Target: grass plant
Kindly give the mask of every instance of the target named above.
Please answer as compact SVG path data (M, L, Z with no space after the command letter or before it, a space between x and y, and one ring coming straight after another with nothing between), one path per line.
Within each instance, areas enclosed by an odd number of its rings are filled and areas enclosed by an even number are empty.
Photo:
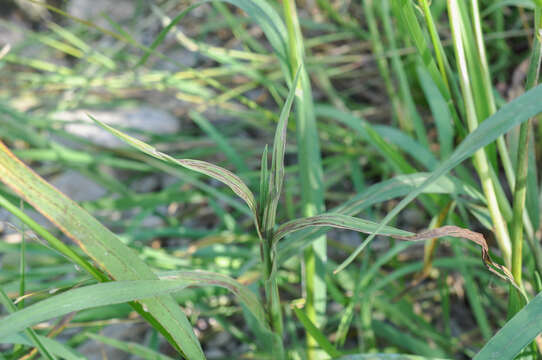
M134 2L131 16L121 21L111 13L80 19L64 5L27 0L0 6L22 15L23 22L0 19L0 30L21 31L23 39L0 49L0 209L0 285L0 359L83 359L82 344L89 340L146 359L246 358L251 359L541 359L542 318L542 250L540 244L540 183L537 177L537 159L541 154L538 114L542 112L542 88L538 85L541 60L542 1L393 0L348 2L321 0L314 2L247 0L203 1L183 5L174 1ZM173 113L182 130L162 134L106 122L100 112L125 108L136 109L144 102ZM76 202L54 187L56 175L76 171L103 189L104 196ZM106 336L101 330L116 322L131 324L145 320L147 336L143 341ZM120 140L123 145L103 146L69 129L78 122ZM66 124L57 114L83 108L84 117ZM212 339L219 332L228 339L216 355ZM41 11L37 19L28 14L30 5Z

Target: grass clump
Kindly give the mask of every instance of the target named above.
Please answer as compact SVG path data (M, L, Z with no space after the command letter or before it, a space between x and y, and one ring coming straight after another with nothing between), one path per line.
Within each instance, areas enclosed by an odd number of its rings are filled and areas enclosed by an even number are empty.
M359 3L231 0L180 5L175 2L125 2L131 16L102 13L91 19L80 19L70 6L30 1L11 4L1 28L25 33L20 43L5 45L0 55L4 87L0 88L0 206L11 214L3 229L0 299L6 313L0 323L2 358L82 358L83 344L92 341L145 358L363 359L414 358L539 358L542 256L538 234L540 189L537 174L537 116L542 110L542 87L537 86L540 66L541 3L444 0L365 0ZM57 177L76 172L102 189L96 198L73 201ZM119 319L134 327L140 318L147 323L144 340L104 335ZM104 120L118 109L139 109L142 102L152 109L135 117L146 120L147 126ZM174 113L173 128L160 132L158 116ZM60 118L76 110L81 116L67 124ZM76 185L75 199L92 185ZM120 142L99 143L111 135ZM215 345L221 335L227 344Z

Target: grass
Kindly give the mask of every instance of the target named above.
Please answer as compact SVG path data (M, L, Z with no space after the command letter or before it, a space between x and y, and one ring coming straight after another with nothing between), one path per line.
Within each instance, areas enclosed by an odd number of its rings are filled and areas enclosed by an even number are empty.
M0 324L1 358L81 359L81 344L89 340L147 359L189 358L313 359L540 358L542 251L540 247L540 193L536 158L540 156L538 115L542 110L542 87L538 87L542 3L441 0L364 0L358 3L230 0L180 5L175 1L133 2L134 15L121 22L104 13L92 19L77 19L64 8L32 1L45 12L38 20L22 9L23 23L6 16L0 27L23 32L22 42L2 48L0 63L0 207L12 215L1 229L0 299L5 313ZM176 134L137 130L102 122L99 111L138 107L142 103L171 112L182 127ZM50 185L56 175L76 170L103 188L105 196L75 203ZM91 127L104 129L126 143L122 147L104 147L71 132L55 114L82 108ZM135 323L143 319L147 324L145 340L104 336L101 331L116 322ZM228 346L212 345L216 334L226 334ZM35 218L36 211L46 216L49 225Z

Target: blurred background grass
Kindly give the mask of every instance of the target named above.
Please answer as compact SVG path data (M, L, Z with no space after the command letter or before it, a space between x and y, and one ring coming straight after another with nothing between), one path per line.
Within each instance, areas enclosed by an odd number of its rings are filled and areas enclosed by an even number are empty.
M289 90L278 62L261 30L240 9L221 3L207 3L192 10L170 31L143 65L138 62L165 26L191 3L182 1L78 0L46 2L67 14L24 0L0 2L0 44L7 52L0 61L0 138L37 172L109 227L156 270L203 269L230 275L257 291L260 278L258 240L253 234L251 216L228 189L192 172L173 169L133 151L89 121L86 113L150 143L175 157L201 159L220 165L237 173L252 189L257 188L260 160L265 144L271 144L278 115ZM437 127L451 123L416 52L415 44L391 1L306 1L296 3L304 43L305 63L311 82L323 168L323 196L327 208L333 208L394 175L431 171L462 140L461 125L448 130ZM418 285L411 286L424 265L424 245L379 239L357 259L356 264L335 276L331 272L362 241L359 234L338 230L328 232L327 311L319 328L333 344L346 352L376 352L409 353L431 357L471 358L506 320L508 286L483 268L476 245L442 240L435 249L433 266ZM498 106L523 93L533 32L531 1L480 1L484 39ZM83 311L64 319L56 337L89 358L129 359L134 354L151 359L133 344L174 356L174 350L124 304ZM52 289L63 289L86 283L90 279L40 239L25 232L25 227L7 211L1 208L0 281L5 292L15 299L20 289L21 243L25 238L25 285L29 303L45 298ZM208 288L184 290L175 295L186 311L209 359L259 358L255 341L248 333L241 309L226 291ZM409 206L391 225L415 232L445 219L485 233L497 255L490 218L482 200L467 199L448 215L449 198L430 195ZM293 256L282 263L276 275L285 312L286 348L293 359L305 357L305 331L301 320L288 305L302 296L300 257ZM304 214L295 135L296 121L289 122L284 191L277 217L277 224ZM447 54L453 52L445 0L432 0L430 9ZM378 222L397 202L389 200L364 209L361 216ZM59 234L48 222L3 187L0 193L54 233ZM463 184L481 189L471 164L456 170ZM3 347L8 359L29 353L25 346ZM357 133L345 118L364 126L365 135ZM46 332L60 325L55 321L43 325ZM532 291L534 279L528 273L526 287ZM540 155L541 147L535 139L534 153ZM537 191L526 199L534 202L540 195ZM455 136L441 137L445 131L455 131ZM503 191L509 199L512 193L506 186ZM532 136L540 137L538 125ZM423 9L415 7L418 18ZM532 259L525 266L534 267Z

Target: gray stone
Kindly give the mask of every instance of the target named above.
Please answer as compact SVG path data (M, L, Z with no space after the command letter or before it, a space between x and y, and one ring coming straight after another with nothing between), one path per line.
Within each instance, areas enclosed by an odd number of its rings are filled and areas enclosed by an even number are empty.
M73 170L69 170L51 179L50 184L52 185L71 199L77 202L86 201L91 201L99 199L107 194L107 190L81 174Z
M96 125L87 115L88 114L103 122L126 132L130 133L129 129L141 132L147 132L157 134L166 134L178 132L180 128L179 123L176 118L167 112L154 108L145 106L135 109L101 110L86 110L82 109L73 111L64 111L51 115L54 119L66 122L64 129L71 134L83 137L97 145L110 148L126 147L127 145L110 133ZM137 134L138 138L145 140L144 136Z
M131 19L134 13L136 2L129 0L118 0L114 1L106 0L72 0L68 2L67 11L70 15L86 20L93 20L97 25L108 28L111 27L102 14L106 14L116 22L121 22Z

